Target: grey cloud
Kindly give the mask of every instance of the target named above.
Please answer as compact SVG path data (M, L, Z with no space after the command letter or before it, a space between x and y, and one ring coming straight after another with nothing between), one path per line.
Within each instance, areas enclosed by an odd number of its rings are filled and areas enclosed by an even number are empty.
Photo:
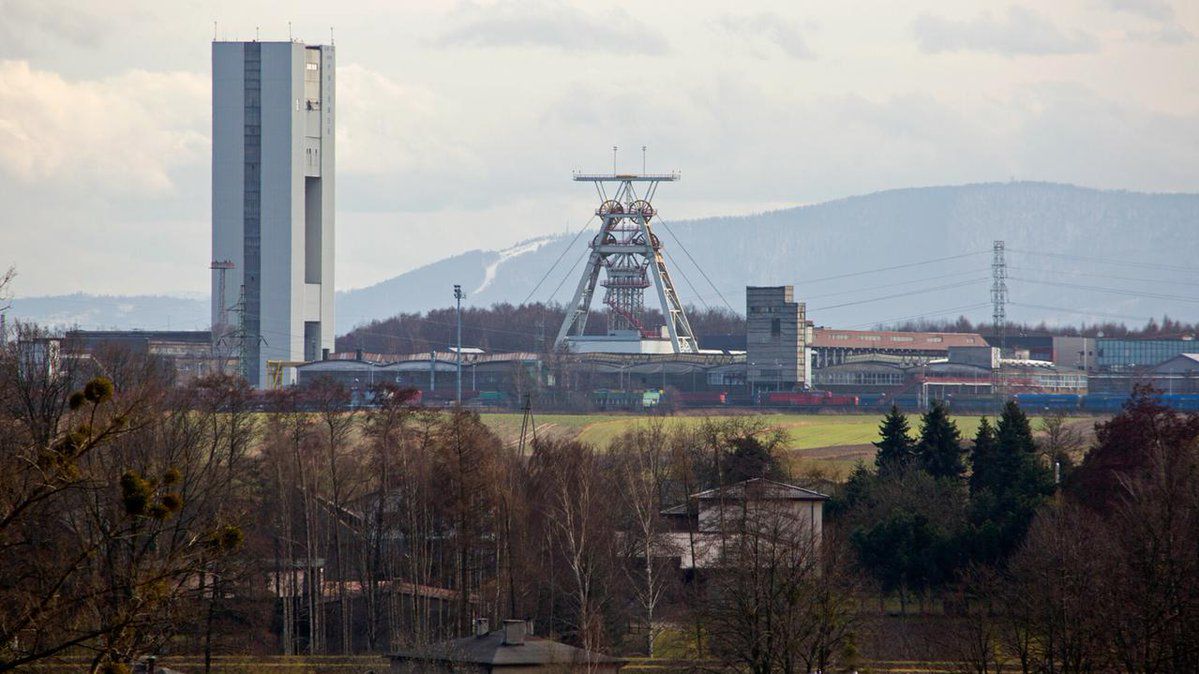
M622 53L655 55L668 52L668 43L664 36L624 11L614 10L604 15L592 14L571 6L537 0L506 0L485 6L467 2L456 9L454 20L455 26L443 33L436 42L443 46L461 45L485 47L546 47L569 51Z
M1071 54L1092 52L1098 50L1098 42L1092 35L1083 32L1065 33L1039 14L1020 7L1011 7L1002 18L986 13L972 20L960 21L947 19L929 14L922 14L913 22L913 31L922 50L929 53L967 51L979 51L1007 55Z
M70 6L58 0L0 0L0 56L25 56L41 47L47 42L64 42L75 46L92 47L99 45L102 31L99 27L101 17L85 9Z
M773 13L758 13L751 16L725 14L717 20L717 25L734 37L754 43L766 42L780 49L784 54L797 59L812 59L816 57L809 47L801 30L795 22ZM763 59L768 55L759 54Z
M1167 0L1102 0L1102 5L1113 10L1131 13L1163 22L1172 21L1174 17L1174 9Z
M1129 31L1125 34L1130 39L1140 42L1174 45L1186 44L1195 40L1195 35L1188 30L1176 24L1168 24L1152 30L1138 31Z

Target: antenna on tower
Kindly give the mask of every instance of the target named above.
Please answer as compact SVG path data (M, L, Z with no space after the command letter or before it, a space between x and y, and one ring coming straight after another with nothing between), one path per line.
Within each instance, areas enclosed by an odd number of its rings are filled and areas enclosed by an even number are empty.
M334 30L332 26L330 26L330 45L332 46L335 44L334 39Z
M255 30L255 42L259 41L260 37L260 27L256 25Z
M641 147L643 163L642 172L644 175L646 172L646 154L647 146L643 144Z
M218 23L215 19L213 22L214 29L213 40L214 42L218 40Z
M292 23L291 21L288 21L289 37L289 41L294 41Z
M991 293L993 308L993 325L999 340L1001 352L1006 349L1006 308L1007 298L1005 248L1005 241L997 240L993 242L992 277Z
M617 172L617 155L618 147L614 144L612 148L613 154L613 174L615 175Z

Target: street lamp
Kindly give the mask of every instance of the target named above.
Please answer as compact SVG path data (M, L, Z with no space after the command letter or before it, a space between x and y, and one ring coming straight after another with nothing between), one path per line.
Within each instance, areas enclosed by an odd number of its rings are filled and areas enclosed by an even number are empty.
M457 376L456 389L456 400L459 407L462 402L462 349L461 326L461 301L464 297L461 287L458 283L453 286L454 295L456 302L456 324L457 338L456 361Z

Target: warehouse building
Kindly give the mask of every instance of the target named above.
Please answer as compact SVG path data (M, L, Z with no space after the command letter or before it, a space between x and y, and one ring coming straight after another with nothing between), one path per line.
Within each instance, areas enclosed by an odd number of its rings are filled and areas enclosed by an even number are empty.
M844 330L817 327L813 331L811 346L812 352L812 368L819 369L844 363L853 356L885 354L899 357L904 363L912 365L924 363L936 358L948 358L950 347L987 347L987 342L980 334L970 333L910 332L884 331Z

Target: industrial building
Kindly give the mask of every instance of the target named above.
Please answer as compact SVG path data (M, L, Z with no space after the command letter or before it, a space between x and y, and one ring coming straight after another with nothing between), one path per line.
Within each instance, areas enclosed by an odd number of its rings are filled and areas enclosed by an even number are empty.
M805 389L811 380L810 360L807 352L813 329L806 319L806 304L794 301L794 287L788 285L771 287L746 287L746 380L753 392L766 390L791 391Z
M1165 361L1150 369L1145 378L1150 385L1168 395L1183 394L1199 394L1199 353L1184 353Z
M74 354L84 354L96 360L103 366L105 358L115 356L120 352L156 358L171 370L176 385L185 385L198 378L220 372L233 372L237 363L228 357L215 354L212 347L211 331L104 331L76 330L67 332L63 341L68 351Z
M818 327L813 330L812 349L812 367L818 369L844 363L853 356L884 354L897 357L903 362L909 364L919 364L935 358L947 358L950 347L971 347L988 346L987 342L980 334L970 333L913 332L853 330Z
M214 342L225 351L238 354L246 378L253 386L263 386L267 378L267 361L314 361L324 349L334 347L334 204L335 54L332 45L307 45L300 42L217 42L212 43L213 100L212 175L212 318Z

